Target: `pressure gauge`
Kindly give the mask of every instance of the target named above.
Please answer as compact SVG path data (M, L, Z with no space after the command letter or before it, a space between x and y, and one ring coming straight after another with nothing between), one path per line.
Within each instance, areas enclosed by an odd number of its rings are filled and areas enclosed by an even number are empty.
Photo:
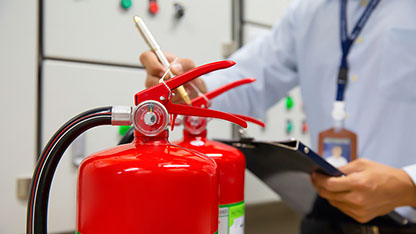
M164 106L158 102L154 101L144 101L137 106L134 111L133 116L133 123L136 129L137 130L144 135L149 136L155 136L157 135L166 129L169 121L169 116L168 112Z
M207 122L207 118L201 117L190 116L186 116L184 119L184 128L190 133L194 135L197 135L203 132L206 128Z

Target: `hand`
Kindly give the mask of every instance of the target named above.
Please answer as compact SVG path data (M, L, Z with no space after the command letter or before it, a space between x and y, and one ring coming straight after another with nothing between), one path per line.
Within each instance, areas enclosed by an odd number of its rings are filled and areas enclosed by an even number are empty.
M147 76L145 84L146 88L148 88L158 84L161 77L165 74L166 70L160 62L155 54L150 51L148 51L141 54L140 59L141 62L145 68L147 73ZM189 59L178 58L175 64L171 64L171 70L173 74L178 75L189 70L194 69L195 65L193 61ZM205 84L201 78L197 78L189 82L183 86L191 99L198 96L197 91L188 83L191 83L197 87L202 93L206 93L206 88ZM172 102L177 103L184 103L182 98L175 89L175 95L172 99ZM176 57L173 55L165 53L165 55L170 63L174 61ZM165 79L171 78L168 74Z
M416 206L416 187L412 180L404 170L398 169L364 159L359 159L339 168L343 172L348 175L340 177L329 177L315 172L311 176L312 183L321 197L325 198L332 205L359 222L364 223L369 221L378 216L386 214L390 212L395 208L401 206Z

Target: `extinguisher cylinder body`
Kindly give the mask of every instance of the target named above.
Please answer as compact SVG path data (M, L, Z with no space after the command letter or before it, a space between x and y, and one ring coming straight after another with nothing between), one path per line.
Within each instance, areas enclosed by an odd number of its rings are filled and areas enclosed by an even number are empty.
M213 159L218 166L220 190L219 203L220 203L219 216L219 234L226 233L244 233L244 183L246 163L245 158L241 151L233 147L219 142L208 140L206 137L207 131L205 130L198 134L192 134L185 130L184 131L184 138L180 141L173 143L187 148L195 150L204 154Z
M127 234L162 234L171 233L212 234L218 231L218 188L217 165L213 160L194 151L170 144L168 140L168 132L164 131L156 137L146 137L136 131L133 143L123 145L94 154L86 158L80 166L78 181L77 200L77 231L82 234L120 233Z

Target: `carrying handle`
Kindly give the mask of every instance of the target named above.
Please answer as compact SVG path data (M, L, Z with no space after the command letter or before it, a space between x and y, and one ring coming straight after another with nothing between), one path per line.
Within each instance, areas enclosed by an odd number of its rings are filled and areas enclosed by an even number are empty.
M193 99L191 101L192 106L196 106L201 107L203 106L208 107L208 103L207 99L210 100L231 89L242 85L251 83L257 80L254 78L246 78L236 81L235 81L220 87L204 94L206 96L200 96Z
M250 122L258 125L264 128L265 128L265 123L252 117L243 115L235 114L234 115L248 122Z
M210 103L208 101L212 99L229 90L245 84L248 84L253 82L257 80L254 78L246 78L244 79L238 80L225 85L220 87L205 94L205 98L204 96L200 96L193 99L191 101L192 106L197 107L199 107L208 108ZM245 120L245 121L253 123L265 128L265 123L261 121L251 117L243 115L233 114L234 115L241 119ZM208 110L210 109L206 109L204 110Z

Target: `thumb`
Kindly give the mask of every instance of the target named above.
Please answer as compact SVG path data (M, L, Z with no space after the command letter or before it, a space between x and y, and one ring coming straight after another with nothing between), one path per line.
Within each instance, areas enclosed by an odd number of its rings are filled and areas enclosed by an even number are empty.
M171 65L171 70L174 75L178 75L183 73L184 71L184 69L181 63L178 62Z
M185 59L181 59L180 62L182 64L184 71L185 72L190 70L194 68L195 68L195 64L192 60L188 58L183 58Z
M171 65L172 74L173 73L176 75L178 75L185 72L190 70L194 68L195 66L194 62L190 59L187 58L183 59L179 59L178 61Z
M365 168L361 160L354 160L346 165L338 168L340 171L348 175L354 173L359 172L365 169Z

